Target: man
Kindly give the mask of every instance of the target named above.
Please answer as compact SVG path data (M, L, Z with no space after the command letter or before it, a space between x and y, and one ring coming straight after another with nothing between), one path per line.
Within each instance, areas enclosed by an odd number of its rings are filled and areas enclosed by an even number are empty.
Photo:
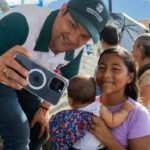
M140 97L140 101L148 110L150 113L150 33L146 33L139 35L136 39L133 45L132 53L134 58L135 58L136 63L138 68L138 76L139 80L138 85L139 83Z
M82 47L92 37L93 41L97 42L99 37L99 33L105 25L108 19L108 13L104 4L101 0L71 0L67 3L63 4L60 10L52 11L52 12L48 9L30 5L22 6L12 9L6 13L1 17L0 24L0 84L0 133L4 141L4 150L39 150L42 145L45 141L45 137L48 136L48 110L50 105L22 88L23 87L12 80L15 80L25 87L29 83L16 72L18 72L25 77L29 75L29 72L13 59L16 53L21 53L34 59L45 65L50 69L54 70L59 66L60 67L59 73L68 78L70 78L78 73L79 65L83 51Z
M112 48L116 48L118 47L120 42L119 37L119 33L117 28L115 24L111 23L108 23L100 33L99 35L100 37L100 42L103 49L104 50L110 49ZM97 96L100 95L100 90L97 84L96 85L96 94ZM96 75L97 67L96 67L94 75L95 81L96 79Z

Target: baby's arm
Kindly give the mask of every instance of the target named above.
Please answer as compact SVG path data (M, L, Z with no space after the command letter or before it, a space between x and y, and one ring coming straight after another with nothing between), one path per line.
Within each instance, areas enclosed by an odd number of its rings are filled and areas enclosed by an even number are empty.
M134 109L134 106L128 101L126 101L122 106L119 111L113 113L109 111L106 107L107 106L101 105L100 112L100 116L105 122L108 127L113 128L114 128L120 125L125 120L128 115L130 111Z

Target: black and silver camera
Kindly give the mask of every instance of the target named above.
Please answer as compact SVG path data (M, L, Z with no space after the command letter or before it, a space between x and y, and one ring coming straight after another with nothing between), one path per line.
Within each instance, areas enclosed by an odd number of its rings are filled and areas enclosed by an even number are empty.
M28 81L28 85L24 87L26 89L35 95L41 98L54 105L56 105L68 84L68 80L65 78L50 70L49 70L44 66L43 66L37 62L30 58L28 58L22 54L21 53L17 53L14 58L25 68L29 71L29 76L26 77L27 81Z

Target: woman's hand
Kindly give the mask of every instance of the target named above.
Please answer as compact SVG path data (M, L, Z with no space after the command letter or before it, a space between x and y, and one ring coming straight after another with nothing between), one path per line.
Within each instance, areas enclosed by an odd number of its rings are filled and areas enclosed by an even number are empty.
M89 131L97 137L97 139L98 139L104 143L106 142L104 141L107 141L109 137L110 134L111 136L111 133L107 126L106 126L104 122L100 117L93 115L92 117L93 123L90 127Z
M110 130L106 125L102 119L100 117L93 115L92 117L93 123L90 127L89 132L90 132L94 135L95 135L97 139L101 141L109 150L126 150L117 140L113 135Z

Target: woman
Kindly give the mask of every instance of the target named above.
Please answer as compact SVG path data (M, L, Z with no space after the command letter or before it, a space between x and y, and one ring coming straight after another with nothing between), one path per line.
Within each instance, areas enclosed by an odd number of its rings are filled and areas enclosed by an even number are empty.
M143 105L148 109L150 115L150 112L150 80L150 33L145 33L140 35L139 35L134 42L132 52L132 54L136 62L136 64L138 68L138 81L140 97L139 102Z
M115 49L111 49L104 51L101 55L98 64L98 69L96 75L96 79L102 94L97 100L104 104L110 111L114 112L118 110L121 106L124 101L130 101L135 107L133 111L131 111L126 120L118 127L111 130L107 128L102 119L93 115L93 119L92 117L94 123L91 125L90 132L93 134L106 145L105 149L114 150L150 150L150 121L148 113L146 109L142 105L135 101L138 97L138 93L136 83L136 69L134 60L130 53L124 49L120 48Z

